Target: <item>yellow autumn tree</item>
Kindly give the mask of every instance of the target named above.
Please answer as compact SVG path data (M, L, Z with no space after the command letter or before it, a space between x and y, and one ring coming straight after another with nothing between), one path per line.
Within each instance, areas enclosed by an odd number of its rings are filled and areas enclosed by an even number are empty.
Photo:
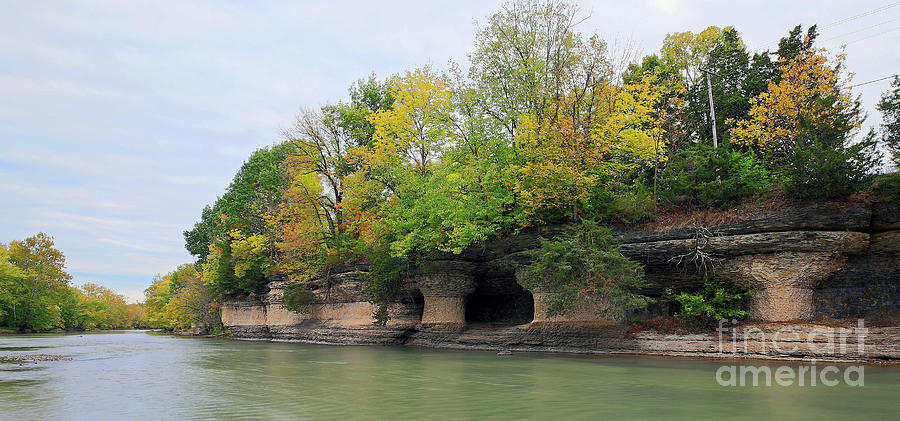
M854 102L849 88L842 89L840 83L840 73L845 57L842 53L837 55L833 67L829 65L824 49L809 49L803 50L795 57L782 65L782 79L777 83L770 81L768 91L750 99L749 119L739 121L729 120L726 124L735 124L731 130L732 142L767 152L788 147L798 140L804 120L819 124L830 125L840 119L842 114L854 107ZM859 122L852 122L858 127Z
M690 31L667 34L664 40L661 50L661 58L664 63L679 72L689 84L693 84L701 77L700 66L707 61L709 54L718 39L722 36L723 30L715 26L711 26L696 34Z
M550 222L571 206L572 218L577 217L579 204L585 201L597 183L597 175L589 172L590 165L601 153L584 133L574 126L571 118L558 119L554 124L539 124L536 117L527 114L520 119L516 144L522 163L512 168L515 178L514 190L524 214L526 225Z
M375 112L366 118L375 125L374 139L376 148L388 153L392 148L407 158L417 172L424 175L449 141L451 134L451 94L443 77L436 75L429 66L406 72L392 81L391 93L395 100L391 109Z
M403 187L422 183L421 178L430 176L432 167L454 138L452 129L451 106L451 93L444 77L437 75L429 66L408 71L390 81L390 94L395 99L390 109L373 112L365 118L374 125L373 143L349 150L348 161L356 170L346 178L346 195L343 210L347 215L348 228L364 243L371 244L378 238L384 227L379 226L385 206L390 206L390 201L401 193Z
M664 126L668 116L662 102L664 95L673 88L667 85L658 83L658 77L651 73L645 73L638 81L627 85L620 91L617 97L617 108L619 121L622 126L618 137L620 148L628 156L620 156L619 160L624 168L653 165L654 180L653 193L655 202L656 194L656 183L659 170L659 165L667 160L667 146Z
M308 161L303 159L294 159L286 161L285 168L291 181L284 192L282 201L267 217L267 224L278 232L278 239L276 243L279 253L278 267L281 272L290 274L291 280L303 280L314 274L319 269L322 257L328 254L326 236L334 234L331 228L332 222L329 216L331 203L325 195L317 172L310 166Z
M650 73L645 73L638 82L625 85L623 89L618 92L616 99L616 115L613 123L619 126L614 140L617 147L624 155L621 164L627 167L633 167L661 161L665 159L665 151L666 145L663 136L662 120L660 103L665 87L656 83L657 77Z
M515 191L529 223L545 223L559 217L564 208L570 210L572 219L577 219L580 207L596 189L611 187L597 185L604 180L610 180L641 166L662 161L665 155L665 144L658 111L664 87L656 83L656 76L647 73L637 82L620 89L605 83L595 85L590 95L571 95L560 100L559 110L590 110L579 113L563 113L557 118L540 121L532 115L524 115L519 124L520 130L516 140L521 163L513 168L516 174ZM576 105L577 101L590 102Z

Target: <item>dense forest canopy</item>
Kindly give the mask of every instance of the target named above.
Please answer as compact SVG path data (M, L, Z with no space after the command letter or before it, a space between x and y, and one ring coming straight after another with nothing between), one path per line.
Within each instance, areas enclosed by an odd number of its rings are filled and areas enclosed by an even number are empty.
M742 201L779 196L791 200L845 197L867 187L880 158L876 145L881 142L897 160L898 80L879 106L887 121L881 131L860 132L865 117L845 71L843 53L833 55L816 46L817 28L794 27L779 41L777 51L748 52L737 28L712 26L699 32L678 32L667 35L660 50L623 69L600 36L579 32L580 8L568 2L510 1L478 27L466 70L453 63L445 73L427 65L381 79L373 75L351 84L349 100L299 112L277 145L254 152L216 203L204 209L194 229L185 232L186 248L198 259L195 268L184 267L156 281L147 293L156 314L167 313L166 304L181 291L199 302L213 302L232 295L261 292L269 275L278 273L299 284L342 263L370 263L369 288L375 302L389 301L404 267L438 253L459 253L466 247L533 226L594 220L605 225L635 225L672 210L731 206ZM715 121L710 117L710 96L715 108ZM193 320L209 318L207 313L196 313ZM718 134L718 147L713 146L713 130ZM622 274L623 285L634 277Z

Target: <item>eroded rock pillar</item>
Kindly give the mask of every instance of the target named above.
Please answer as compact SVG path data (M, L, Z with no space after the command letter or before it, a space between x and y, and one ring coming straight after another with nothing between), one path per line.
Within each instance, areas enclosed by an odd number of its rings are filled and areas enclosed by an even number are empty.
M533 297L534 309L532 324L613 324L617 323L618 316L613 305L608 300L588 297L583 298L578 308L564 314L550 315L550 291L545 288L537 287L530 291ZM523 275L522 269L518 269L515 273L517 278Z
M737 283L756 290L755 295L751 298L750 307L751 318L756 320L775 321L811 320L814 314L813 289L816 284L836 272L844 265L846 258L838 252L784 252L765 254L739 256L728 261L724 264L725 275Z
M464 329L466 325L465 312L467 296L475 289L475 281L470 268L458 262L430 262L426 267L423 274L419 275L417 283L424 298L424 308L421 322L423 326L460 330Z
M549 311L550 301L549 297L550 293L541 289L537 289L532 292L534 300L534 317L532 323L539 324L613 324L617 323L617 315L613 307L608 300L602 299L591 299L587 298L583 299L578 309L562 314L554 315L550 315Z

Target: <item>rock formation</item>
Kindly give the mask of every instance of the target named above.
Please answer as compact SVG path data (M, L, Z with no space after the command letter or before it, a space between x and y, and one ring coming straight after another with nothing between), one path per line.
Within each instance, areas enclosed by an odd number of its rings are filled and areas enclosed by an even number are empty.
M301 313L286 310L281 303L286 282L273 277L265 295L238 297L222 303L222 319L236 337L338 344L400 344L473 349L523 349L547 351L665 353L706 353L712 342L706 336L695 340L683 337L676 343L650 332L627 338L626 327L604 302L589 303L574 314L548 315L546 290L525 291L516 281L516 269L528 264L526 251L540 246L539 237L553 237L566 228L551 225L468 249L458 255L444 255L412 274L398 302L388 307L390 319L386 326L372 326L372 315L377 308L364 293L365 265L334 268L329 275L305 284L317 301ZM839 204L793 206L774 216L704 227L704 235L698 236L698 226L660 231L615 231L623 254L644 264L650 285L643 293L657 298L664 289L688 290L701 288L707 276L755 289L756 293L749 304L752 320L793 322L834 317L853 318L900 311L900 211L878 203L852 202ZM900 358L900 346L887 340L878 351L890 358ZM663 302L638 315L646 318L668 313ZM698 250L708 264L697 271Z

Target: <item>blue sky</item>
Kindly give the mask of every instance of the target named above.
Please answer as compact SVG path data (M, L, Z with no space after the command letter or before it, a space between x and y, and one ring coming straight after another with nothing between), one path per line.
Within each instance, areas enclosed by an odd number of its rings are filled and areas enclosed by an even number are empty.
M252 150L277 142L280 127L288 125L299 107L313 107L345 99L349 83L373 73L382 77L429 62L441 70L450 59L464 64L473 39L475 19L483 19L501 3L482 1L334 1L322 2L270 2L178 1L4 2L0 16L0 243L20 239L41 231L51 234L66 257L75 283L96 282L139 300L155 274L165 273L192 259L183 249L182 232L194 224L203 206L214 201ZM657 51L666 33L688 30L698 31L710 25L737 27L750 49L774 48L779 38L795 25L823 24L820 45L832 49L847 42L848 67L860 82L900 72L900 5L890 1L776 1L734 2L661 0L644 2L586 1L580 4L589 17L579 28L621 45L629 41L645 55ZM888 81L857 88L872 124L879 122L874 106ZM886 6L891 7L847 21L841 20Z

